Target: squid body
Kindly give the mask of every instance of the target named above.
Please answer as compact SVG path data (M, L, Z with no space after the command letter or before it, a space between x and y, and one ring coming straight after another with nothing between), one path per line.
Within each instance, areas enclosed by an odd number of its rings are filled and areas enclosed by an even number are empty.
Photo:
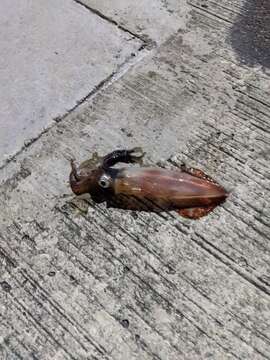
M77 195L88 193L94 197L102 194L103 198L114 196L119 196L134 197L142 201L146 200L151 202L161 209L166 210L176 210L181 215L188 218L197 219L208 214L218 205L225 201L228 195L227 191L213 180L199 170L190 168L182 168L182 170L167 170L162 168L142 167L136 167L116 168L112 167L119 162L128 163L133 163L137 162L142 158L143 154L139 148L129 150L118 150L111 153L104 157L100 165L95 167L83 164L77 169L73 161L70 177L70 185L73 192Z

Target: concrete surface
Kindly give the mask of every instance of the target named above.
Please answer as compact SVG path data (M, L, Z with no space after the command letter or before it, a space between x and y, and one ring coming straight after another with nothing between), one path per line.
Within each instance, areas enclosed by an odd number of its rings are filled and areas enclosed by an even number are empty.
M230 40L234 49L238 54L242 62L251 66L260 65L266 69L269 69L270 65L269 46L270 48L270 29L269 25L270 19L270 2L267 0L256 0L252 1L246 1L242 9L233 25Z
M175 0L148 0L147 3L143 0L139 0L135 1L131 0L112 0L108 1L104 0L75 0L84 4L92 10L97 12L109 21L115 22L120 26L139 36L146 41L158 43L159 44L163 42L171 35L180 29L184 29L188 19L189 9L187 1L183 0L179 1Z
M0 5L0 31L2 35L0 42L0 80L1 86L0 109L0 166L12 155L19 151L26 143L37 137L43 129L51 125L56 120L72 108L108 77L142 45L141 41L122 31L108 22L71 0L14 0L11 7L9 0L1 0Z
M0 350L2 359L157 359L167 360L190 359L270 359L270 289L269 256L270 218L269 204L270 177L269 78L268 69L258 62L252 67L243 62L232 41L232 32L245 7L245 2L204 2L192 0L188 3L190 17L185 29L181 29L160 46L139 53L123 75L101 88L22 151L0 171L0 217ZM95 150L101 155L120 147L129 147L140 144L148 153L144 163L178 168L182 161L204 170L231 191L229 199L209 216L198 221L185 220L173 212L156 214L107 208L105 203L97 205L89 197L75 198L68 187L69 159L73 156L79 161L89 158Z

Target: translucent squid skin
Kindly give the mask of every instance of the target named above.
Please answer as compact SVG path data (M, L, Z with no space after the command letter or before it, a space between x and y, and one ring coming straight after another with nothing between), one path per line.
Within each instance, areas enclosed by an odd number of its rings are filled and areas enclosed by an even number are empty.
M122 196L144 200L150 200L155 204L165 210L178 210L180 215L193 219L197 219L206 215L227 198L228 194L226 190L198 169L169 170L161 168L135 167L120 168L120 169L112 167L119 162L132 163L137 162L144 156L140 152L140 148L136 148L129 150L117 150L105 156L99 166L93 166L88 161L83 163L77 168L72 160L71 165L72 169L69 180L72 191L77 195L88 193L96 200L101 199L109 201L112 196L120 198Z
M165 207L179 209L195 207L202 207L214 205L218 205L226 199L227 193L220 185L201 178L197 177L185 172L154 168L126 168L119 171L114 181L113 188L115 194L123 194L129 196L134 196L142 199L147 198Z

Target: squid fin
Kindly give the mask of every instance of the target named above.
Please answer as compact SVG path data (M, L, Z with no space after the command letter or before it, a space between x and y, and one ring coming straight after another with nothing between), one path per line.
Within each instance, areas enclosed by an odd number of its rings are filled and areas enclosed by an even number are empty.
M201 207L187 208L178 210L177 212L183 217L196 220L207 215L211 212L213 211L216 206L217 205L210 205L212 206Z

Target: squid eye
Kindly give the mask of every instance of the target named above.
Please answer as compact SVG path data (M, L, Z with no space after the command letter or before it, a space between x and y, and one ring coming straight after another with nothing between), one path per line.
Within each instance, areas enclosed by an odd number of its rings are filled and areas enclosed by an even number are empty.
M103 188L109 188L111 183L111 178L107 175L105 174L101 176L98 183L99 183L99 185Z

